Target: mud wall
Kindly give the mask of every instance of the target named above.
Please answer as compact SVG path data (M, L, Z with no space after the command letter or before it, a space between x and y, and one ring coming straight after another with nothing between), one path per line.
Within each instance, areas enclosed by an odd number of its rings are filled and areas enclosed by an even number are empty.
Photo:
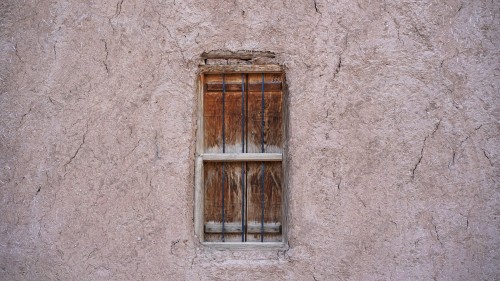
M0 3L0 280L459 280L494 280L500 275L499 190L499 1L320 1L137 1L133 0L71 1L23 1L5 0ZM212 50L254 50L275 52L277 62L285 66L289 90L289 227L289 250L280 251L219 251L201 246L194 235L193 223L196 108L196 76L202 52Z

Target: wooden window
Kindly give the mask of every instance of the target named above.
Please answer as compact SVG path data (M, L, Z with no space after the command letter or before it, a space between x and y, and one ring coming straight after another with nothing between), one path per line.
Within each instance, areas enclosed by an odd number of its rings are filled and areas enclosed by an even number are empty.
M196 185L195 214L196 233L204 244L224 246L261 245L282 247L285 241L286 201L284 182L285 168L284 158L285 144L285 77L281 67L275 65L267 66L207 66L201 69L199 80L199 101L197 141Z

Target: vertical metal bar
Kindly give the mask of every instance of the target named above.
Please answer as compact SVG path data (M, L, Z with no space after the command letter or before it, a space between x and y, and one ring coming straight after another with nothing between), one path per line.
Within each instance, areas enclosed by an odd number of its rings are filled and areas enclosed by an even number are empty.
M242 163L241 166L241 175L242 197L242 234L241 232L242 238L242 242L246 241L245 240L245 180L245 176L244 163ZM241 118L242 118L241 122L242 138L242 153L244 153L245 149L245 96L244 98L245 92L245 83L244 74L242 74L242 102L241 107L242 113Z
M225 242L225 164L226 163L222 162L222 242ZM225 76L223 73L222 78L223 87L222 98L222 135L223 149L223 153L225 153Z
M249 121L250 123L249 117L249 113L248 115L249 109L248 111L249 101L248 87L249 81L249 74L245 74L246 79L245 83L246 87L247 90L245 94L247 97L245 107L246 107L245 109L247 113L246 119L245 122L246 133L245 138L246 142L245 151L248 152L248 142L249 144L248 138L249 136L248 131L249 133L248 126Z
M225 242L225 164L226 163L222 162L222 242Z
M261 93L261 118L262 116L261 123L261 128L262 126L261 135L261 149L263 154L265 151L264 145L264 141L265 133L264 135L265 123L264 118L265 104L264 85L265 87L264 74L263 72L262 74Z
M265 151L264 146L264 138L265 134L264 133L265 125L264 116L265 112L265 108L264 81L264 73L262 73L261 95L261 145L262 153L266 152ZM265 167L264 162L261 162L261 242L265 241L264 240L264 198L265 200L264 191L264 173Z
M242 74L242 95L241 100L242 98L241 109L242 115L241 125L241 129L242 149L242 153L246 152L245 151L245 83L244 74Z
M248 130L249 116L248 111L249 101L248 87L249 81L249 74L244 75L245 79L245 83L244 83L246 90L244 94L247 97L245 101L245 110L247 114L246 113L245 120L245 133L246 131L245 138L245 152L248 152L248 136L249 128ZM247 175L244 180L245 185L244 194L248 195L248 172ZM248 202L245 202L245 206L244 208L245 212L247 215L245 219L245 225L248 221ZM244 163L245 172L249 171L248 170L248 162ZM246 227L245 232L245 241L247 241L247 233L248 227ZM247 200L248 200L248 196L247 195Z
M222 74L222 114L222 137L223 153L225 153L225 92L226 88L225 81L225 74Z
M265 172L264 174L265 166L263 161L261 164L261 242L263 242L264 238L264 206L265 208L264 199L265 199L264 192L264 186Z

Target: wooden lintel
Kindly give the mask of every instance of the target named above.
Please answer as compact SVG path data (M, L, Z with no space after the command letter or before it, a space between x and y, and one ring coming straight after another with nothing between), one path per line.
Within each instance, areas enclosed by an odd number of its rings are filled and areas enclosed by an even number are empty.
M249 60L260 57L271 58L275 58L275 53L268 51L237 51L217 50L213 50L215 51L204 52L201 54L201 58L206 59L234 59Z
M265 82L264 85L264 92L270 92L275 91L277 92L282 90L282 82ZM240 92L242 89L242 83L224 83L225 91L230 92ZM207 83L205 89L208 91L212 91L221 92L223 89L223 83ZM258 92L262 91L262 83L250 83L247 85L248 89L247 90L251 92Z
M235 162L256 161L282 161L282 153L206 153L201 155L203 160L203 161L214 162Z
M267 65L203 65L199 67L200 73L279 73L283 72L283 67L279 65L271 64Z

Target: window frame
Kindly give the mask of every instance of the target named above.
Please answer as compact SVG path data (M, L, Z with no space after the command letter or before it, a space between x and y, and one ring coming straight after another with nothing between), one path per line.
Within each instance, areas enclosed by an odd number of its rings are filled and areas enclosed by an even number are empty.
M194 225L195 235L201 245L217 249L234 249L243 250L248 249L252 250L257 249L283 250L288 248L288 240L287 236L288 224L288 198L287 185L288 181L287 164L287 152L288 96L285 72L283 66L272 64L274 65L204 65L199 67L199 71L197 77L197 119L196 142L195 167L195 190L194 213ZM207 74L227 74L231 73L279 73L283 75L283 100L282 121L283 146L282 153L225 153L228 155L223 157L225 162L234 161L277 161L282 163L282 220L281 224L282 230L282 242L204 242L204 162L221 160L221 154L216 154L204 153L204 120L203 116L204 94L204 76Z

